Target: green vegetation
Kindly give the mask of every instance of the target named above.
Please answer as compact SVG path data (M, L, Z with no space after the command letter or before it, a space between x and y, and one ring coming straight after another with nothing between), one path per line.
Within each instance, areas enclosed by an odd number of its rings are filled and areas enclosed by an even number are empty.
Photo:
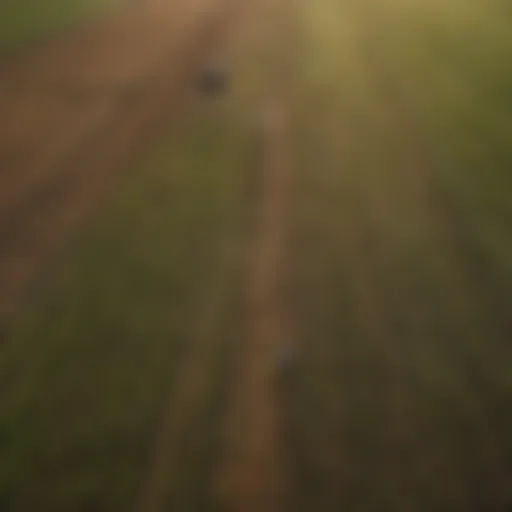
M387 27L399 37L386 39L394 42L388 53L395 55L395 73L403 85L403 92L414 107L419 121L424 124L426 142L439 168L439 177L448 189L467 226L466 230L497 273L496 278L512 283L512 237L509 232L512 221L512 206L508 196L512 185L512 174L510 170L512 162L512 73L506 63L512 47L512 35L509 29L512 13L505 3L498 0L487 2L469 2L461 0L446 3L426 2L421 7L406 9L399 0L381 3L386 7L385 19L397 20L401 14L403 29Z
M510 466L512 455L510 304L512 285L512 203L507 196L512 187L512 79L507 58L512 49L511 12L505 0L317 0L300 2L300 42L291 104L294 173L287 280L299 357L289 390L288 439L298 480L296 511L430 511L509 510L511 505ZM226 391L232 386L232 358L244 330L243 306L244 258L256 179L257 136L254 129L266 89L265 67L276 48L257 30L241 31L234 45L234 90L221 103L196 103L181 126L173 128L126 178L108 206L77 239L57 279L21 314L0 350L0 509L12 512L87 510L131 511L146 471L162 412L168 405L175 378L198 326L205 301L223 274L222 306L211 335L214 346L209 387L184 436L178 476L169 486L168 509L209 511L211 471L217 458Z
M0 500L2 510L96 510L129 510L137 493L174 372L198 322L202 302L225 263L218 260L226 250L231 260L225 279L232 283L240 264L235 263L242 244L237 244L244 212L242 170L247 164L247 129L230 104L199 112L162 141L151 156L134 170L101 218L76 241L73 258L49 293L35 302L3 346L0 361L2 416L0 434ZM237 313L222 309L218 321L222 330L223 316Z
M512 13L498 10L499 2L411 2L399 0L321 1L304 4L302 29L304 52L298 78L296 126L297 169L291 279L302 358L294 395L295 448L302 453L301 510L506 510L512 502L510 475L512 416L507 410L512 396L512 381L508 362L510 357L510 304L512 257L510 164L512 125L510 74L506 57L512 49L512 39L508 30Z
M88 17L96 15L116 5L120 5L123 0L2 0L0 7L0 48L36 38L50 32L64 27Z

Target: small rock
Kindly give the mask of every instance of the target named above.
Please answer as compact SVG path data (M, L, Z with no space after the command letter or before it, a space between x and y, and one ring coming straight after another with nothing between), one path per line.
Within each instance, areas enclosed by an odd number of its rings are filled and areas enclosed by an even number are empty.
M228 78L225 68L218 63L209 63L202 71L199 80L199 86L201 91L208 96L218 96L225 92L226 88L227 88Z
M294 366L296 362L296 352L293 346L289 343L283 343L279 348L277 355L276 368L277 372L280 374L288 373Z

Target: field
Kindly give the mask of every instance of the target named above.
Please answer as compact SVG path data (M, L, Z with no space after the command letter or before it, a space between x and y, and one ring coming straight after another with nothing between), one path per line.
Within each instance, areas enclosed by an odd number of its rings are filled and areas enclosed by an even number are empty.
M512 315L512 80L507 58L512 48L512 10L501 0L261 0L199 0L195 4L172 0L133 1L103 23L91 23L24 50L0 65L0 105L5 121L0 130L0 399L0 509L10 512L47 511L383 511L507 511L512 505L512 374L510 370ZM227 66L229 80L226 95L209 99L196 90L198 71L213 57ZM13 9L12 17L27 35L48 24L37 11L23 21Z

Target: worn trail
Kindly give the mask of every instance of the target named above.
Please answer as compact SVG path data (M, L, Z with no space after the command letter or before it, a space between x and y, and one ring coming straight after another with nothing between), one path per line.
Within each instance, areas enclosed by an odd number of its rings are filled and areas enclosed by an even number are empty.
M289 508L291 486L282 436L283 415L280 409L278 387L278 359L283 350L289 350L289 321L284 292L284 269L287 205L290 172L289 121L289 107L281 70L287 65L288 51L283 60L276 46L273 50L278 62L271 74L269 95L264 103L262 117L262 157L259 171L261 187L258 200L247 282L247 327L245 339L241 340L234 378L233 390L226 417L223 459L218 467L217 490L219 502L225 510L248 511L283 511ZM278 28L282 13L277 9L275 22Z

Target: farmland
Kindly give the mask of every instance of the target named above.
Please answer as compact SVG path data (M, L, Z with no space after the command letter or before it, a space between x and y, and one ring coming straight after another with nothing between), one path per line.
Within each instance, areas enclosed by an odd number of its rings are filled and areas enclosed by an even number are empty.
M427 511L508 510L512 504L512 374L510 368L512 325L512 173L512 75L507 64L512 47L512 10L500 0L364 0L221 0L146 0L119 7L102 22L90 22L31 46L0 63L0 106L5 118L0 133L0 509L10 512L87 510L110 511ZM227 91L215 99L200 94L196 86L198 73L213 58L227 68ZM45 17L31 9L33 20L16 21L26 34L49 31Z

